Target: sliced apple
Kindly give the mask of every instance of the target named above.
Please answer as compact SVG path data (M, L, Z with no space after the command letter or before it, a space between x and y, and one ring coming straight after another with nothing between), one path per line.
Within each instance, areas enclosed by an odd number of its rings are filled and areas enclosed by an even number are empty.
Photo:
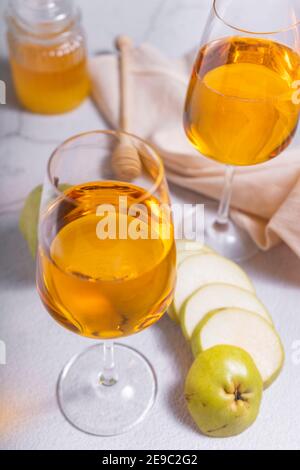
M214 251L210 248L208 246L204 245L200 242L196 241L182 240L177 240L176 244L177 250L177 265L179 265L182 261L190 256L197 254L202 254L213 253Z
M275 330L269 322L257 314L244 310L236 308L229 308L216 311L211 313L204 317L194 331L191 342L193 352L196 357L201 352L217 345L229 345L239 347L248 352L254 361L261 375L264 385L264 389L270 386L279 374L283 366L284 360L284 350L280 339Z
M273 324L272 319L270 315L264 306L253 293L232 285L218 283L216 284L209 284L199 289L190 296L183 306L180 313L180 320L184 336L188 339L191 338L194 330L201 320L209 313L220 309L234 307L250 311L256 313L266 319L269 323Z
M225 258L213 253L207 254L197 254L190 256L181 262L177 271L177 285L174 297L174 308L175 314L179 317L180 310L184 303L190 296L194 292L205 285L215 283L226 283L231 284L254 293L255 291L254 286L244 271L236 264Z
M213 250L207 246L200 242L196 240L181 239L177 239L179 240L176 240L176 244L177 250L181 252L186 251L198 251L196 250L202 251L203 249L212 252Z
M177 266L185 259L196 254L200 254L215 253L212 249L198 241L191 241L183 239L176 241L177 253ZM173 303L172 303L167 312L169 317L175 322L179 324L179 319L176 313Z
M206 249L204 246L201 250L197 249L197 251L178 251L177 254L177 266L179 266L183 261L191 256L193 256L196 254L205 254L212 253L211 251L207 251L210 249Z

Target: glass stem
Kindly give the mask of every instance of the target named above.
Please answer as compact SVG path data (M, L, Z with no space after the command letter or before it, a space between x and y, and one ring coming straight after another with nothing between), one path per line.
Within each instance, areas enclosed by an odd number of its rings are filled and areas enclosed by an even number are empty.
M231 199L233 186L233 181L235 170L234 166L228 165L226 166L225 179L224 184L223 191L219 207L218 212L217 218L215 223L219 226L226 226L229 221L229 215Z
M105 341L103 344L103 368L100 377L100 384L106 386L110 386L114 385L117 381L117 374L114 359L114 345L113 341Z

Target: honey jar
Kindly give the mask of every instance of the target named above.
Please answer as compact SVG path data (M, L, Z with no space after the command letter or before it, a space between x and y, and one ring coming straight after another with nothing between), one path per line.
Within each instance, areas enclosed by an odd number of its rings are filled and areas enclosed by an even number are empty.
M6 16L8 28L7 34L12 75L17 95L22 105L27 109L35 113L48 114L64 113L76 107L88 96L90 89L90 83L88 73L85 37L81 24L81 18L80 13L71 0L11 0Z

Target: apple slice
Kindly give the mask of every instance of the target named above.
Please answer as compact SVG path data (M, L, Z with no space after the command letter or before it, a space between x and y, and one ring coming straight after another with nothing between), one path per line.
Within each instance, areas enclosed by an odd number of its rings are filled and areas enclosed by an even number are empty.
M211 251L207 251L210 249L206 249L204 246L201 250L197 249L197 251L178 251L177 254L177 266L179 266L183 261L191 256L193 256L196 254L208 254L213 252Z
M176 240L176 246L178 251L200 250L200 252L203 248L207 248L207 249L212 251L211 249L202 243L196 240L181 239L177 239L179 240Z
M232 285L219 283L217 284L210 284L203 287L198 290L190 296L183 306L180 313L180 320L184 336L188 339L190 339L194 330L200 321L209 313L216 310L233 307L234 308L239 308L253 312L258 314L264 318L273 325L272 318L264 306L253 293Z
M208 254L197 254L190 256L181 262L177 271L177 285L174 297L174 310L179 319L180 310L184 303L190 296L194 292L205 285L215 283L225 283L234 285L254 293L255 291L254 286L244 271L236 264L229 260L214 253Z
M200 254L215 253L212 249L198 241L191 241L183 239L176 241L177 253L177 266L185 259L196 254ZM179 324L179 319L175 311L173 303L172 303L167 312L169 317L175 322Z
M264 385L264 389L270 386L279 374L283 366L284 360L284 350L280 338L270 323L257 314L244 310L236 308L229 308L216 311L209 314L203 318L194 331L191 342L193 352L196 357L201 352L217 345L229 345L239 347L248 352L254 361L261 375Z
M178 240L176 241L177 253L177 265L179 265L182 261L190 256L197 254L201 254L214 253L214 251L210 248L200 242L196 241L182 240Z

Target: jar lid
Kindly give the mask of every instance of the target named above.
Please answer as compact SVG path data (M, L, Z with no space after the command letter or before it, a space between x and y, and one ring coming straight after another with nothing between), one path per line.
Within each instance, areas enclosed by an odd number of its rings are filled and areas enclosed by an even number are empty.
M78 10L75 6L72 0L10 0L8 10L8 20L12 20L20 27L28 33L42 35L57 34L65 30L72 21L75 21L79 14Z

